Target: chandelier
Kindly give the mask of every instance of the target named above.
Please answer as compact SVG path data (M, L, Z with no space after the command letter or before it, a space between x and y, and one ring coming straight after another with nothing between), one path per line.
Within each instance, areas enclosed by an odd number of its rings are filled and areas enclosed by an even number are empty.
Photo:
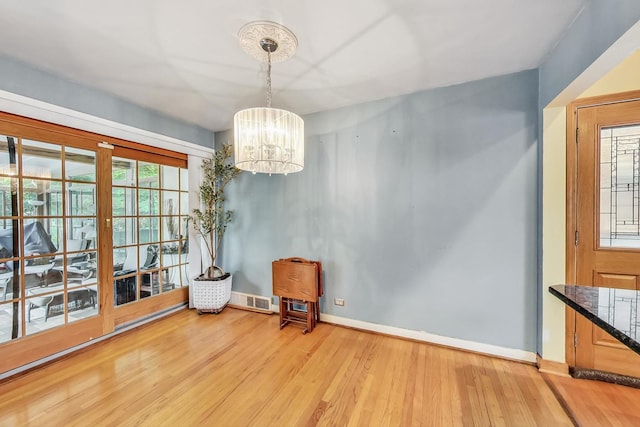
M304 122L299 116L286 110L272 108L271 63L284 61L293 55L297 47L297 40L294 34L284 26L269 21L257 21L246 25L239 31L239 40L244 51L256 59L267 63L266 85L267 89L267 106L244 109L234 114L234 155L236 167L253 173L286 174L302 171L304 165Z

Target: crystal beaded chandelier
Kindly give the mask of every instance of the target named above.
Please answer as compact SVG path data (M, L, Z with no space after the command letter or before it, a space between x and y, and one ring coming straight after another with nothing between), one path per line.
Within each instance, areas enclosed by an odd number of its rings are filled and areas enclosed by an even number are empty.
M286 174L302 171L304 165L304 121L297 115L288 111L271 107L272 96L271 83L271 63L284 61L293 55L297 47L297 40L294 34L284 26L269 21L257 21L246 25L239 31L239 40L244 51L256 59L267 63L267 106L244 109L234 115L234 154L236 167L253 173Z

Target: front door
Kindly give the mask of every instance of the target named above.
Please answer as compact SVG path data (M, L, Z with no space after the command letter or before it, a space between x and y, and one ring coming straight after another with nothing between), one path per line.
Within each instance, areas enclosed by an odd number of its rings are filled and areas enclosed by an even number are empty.
M577 108L577 139L576 152L577 164L575 206L577 231L575 236L576 248L575 270L576 284L581 285L640 290L640 101L621 101ZM575 315L575 363L576 367L616 373L640 378L640 356L582 316ZM610 320L620 329L626 330L637 327L637 312L630 306L628 317ZM612 299L609 304L626 304Z

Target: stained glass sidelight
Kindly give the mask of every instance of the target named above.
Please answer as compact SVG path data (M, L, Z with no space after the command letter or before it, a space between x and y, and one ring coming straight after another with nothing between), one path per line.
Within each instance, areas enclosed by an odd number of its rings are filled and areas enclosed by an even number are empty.
M600 207L599 224L600 248L640 248L640 124L631 126L611 127L601 129L600 138Z

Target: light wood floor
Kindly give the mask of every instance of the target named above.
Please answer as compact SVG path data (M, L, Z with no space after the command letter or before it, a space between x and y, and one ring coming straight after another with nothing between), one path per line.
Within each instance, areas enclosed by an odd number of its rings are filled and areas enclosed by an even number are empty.
M563 403L568 413L577 425L586 427L593 426L617 426L621 427L640 426L640 389L596 381L568 378L545 374L544 377L550 385L556 392L557 396Z
M546 382L533 366L322 324L310 334L302 335L299 328L292 326L279 330L277 317L226 308L221 315L201 315L186 310L98 344L61 360L0 384L0 426L89 426L118 425L180 426L203 425L228 426L295 426L299 425L362 426L446 426L451 425L558 426L573 425Z

